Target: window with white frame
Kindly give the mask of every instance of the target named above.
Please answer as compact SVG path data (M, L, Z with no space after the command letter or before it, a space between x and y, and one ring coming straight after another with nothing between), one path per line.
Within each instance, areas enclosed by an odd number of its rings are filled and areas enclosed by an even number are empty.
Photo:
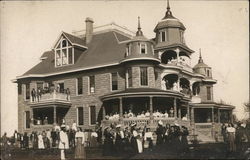
M77 121L78 125L84 125L84 108L82 107L77 107Z
M147 54L146 45L145 43L141 43L140 46L140 53L143 54Z
M111 74L111 84L112 82L111 86L111 90L113 91L118 90L118 73L116 72L112 73Z
M77 78L77 85L76 83L77 87L77 95L79 95L83 94L83 81L82 77L78 77L80 78Z
M141 86L147 86L148 84L148 76L147 67L140 67L140 78Z
M132 87L132 68L128 68L127 71L126 75L127 73L127 88Z
M180 30L180 41L183 43L185 43L184 38L184 34L183 30Z
M95 125L96 123L96 108L93 104L93 106L90 106L89 111L90 109L90 125Z
M166 40L166 32L165 31L161 31L160 34L161 42L165 42Z
M74 49L72 45L63 37L62 37L58 43L56 48L55 49L55 66L57 67L73 64L74 62Z
M89 91L90 93L94 93L95 91L95 76L93 75L94 76L89 76Z

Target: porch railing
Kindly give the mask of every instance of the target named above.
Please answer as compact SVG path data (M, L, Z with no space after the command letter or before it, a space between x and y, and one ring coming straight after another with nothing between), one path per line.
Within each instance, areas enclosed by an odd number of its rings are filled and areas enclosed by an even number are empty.
M176 123L182 126L186 126L189 127L190 125L190 121L188 120L183 120L176 118L156 118L152 119L152 123L150 124L150 118L148 117L146 118L123 118L120 122L117 118L117 120L103 120L102 122L103 126L108 126L112 124L123 124L126 128L126 126L130 126L132 123L136 123L138 127L139 126L144 127L145 125L153 125L150 127L156 128L157 125L160 120L163 122L163 125L169 124L172 125L175 123Z

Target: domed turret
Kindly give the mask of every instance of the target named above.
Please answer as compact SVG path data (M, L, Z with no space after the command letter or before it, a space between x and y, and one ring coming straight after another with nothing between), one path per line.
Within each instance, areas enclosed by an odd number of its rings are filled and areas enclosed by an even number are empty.
M193 68L194 72L200 74L201 74L207 77L208 78L212 78L212 71L211 67L210 67L206 64L204 63L201 55L201 49L199 50L200 54L198 62L198 64L196 64Z
M156 44L156 48L160 48L172 45L181 45L185 46L185 42L184 37L185 26L176 18L173 15L170 9L169 1L168 0L167 6L167 10L164 17L161 21L159 21L154 30L154 31L156 34L156 40L155 38Z
M136 36L131 39L127 44L126 53L125 58L120 62L122 63L132 61L152 61L156 63L159 63L160 61L154 53L153 42L145 37L143 34L142 30L141 32L140 21L140 17L138 17L138 29L136 33Z

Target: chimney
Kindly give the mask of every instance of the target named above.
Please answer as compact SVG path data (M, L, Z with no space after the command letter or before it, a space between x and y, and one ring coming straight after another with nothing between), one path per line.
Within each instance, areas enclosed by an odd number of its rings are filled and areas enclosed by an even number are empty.
M93 34L93 24L94 22L92 18L87 17L85 21L86 25L86 36L85 34L86 38L86 44L89 44L91 42Z

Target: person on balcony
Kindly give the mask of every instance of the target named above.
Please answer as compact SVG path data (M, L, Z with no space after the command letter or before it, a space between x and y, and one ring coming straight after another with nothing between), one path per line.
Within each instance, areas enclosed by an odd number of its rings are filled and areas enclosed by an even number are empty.
M156 112L153 113L153 116L158 118L162 115L161 114L157 109Z
M67 100L70 100L70 91L68 87L66 90Z
M37 101L39 102L41 99L42 92L40 87L38 87L37 92Z
M150 112L147 110L145 114L145 117L150 117Z
M119 119L119 114L117 112L113 115L114 119L117 119L115 120Z
M158 122L158 126L155 133L156 133L157 137L156 144L159 145L163 143L163 139L164 131L163 122L161 120Z
M128 118L128 115L126 111L125 112L123 116L124 118Z
M174 91L178 91L178 87L177 82L174 82L173 85L173 89Z
M168 118L168 114L167 109L163 115L163 117Z
M44 121L43 122L44 125L47 125L48 123L48 117L45 117Z
M187 118L187 114L181 118L183 119L181 120L187 121L188 119Z
M133 115L132 110L129 110L128 117L130 118L134 117L134 113Z
M36 92L34 88L33 88L31 92L32 100L32 102L35 102L36 98Z
M171 107L170 112L169 118L170 117L174 117L174 111L173 107Z

